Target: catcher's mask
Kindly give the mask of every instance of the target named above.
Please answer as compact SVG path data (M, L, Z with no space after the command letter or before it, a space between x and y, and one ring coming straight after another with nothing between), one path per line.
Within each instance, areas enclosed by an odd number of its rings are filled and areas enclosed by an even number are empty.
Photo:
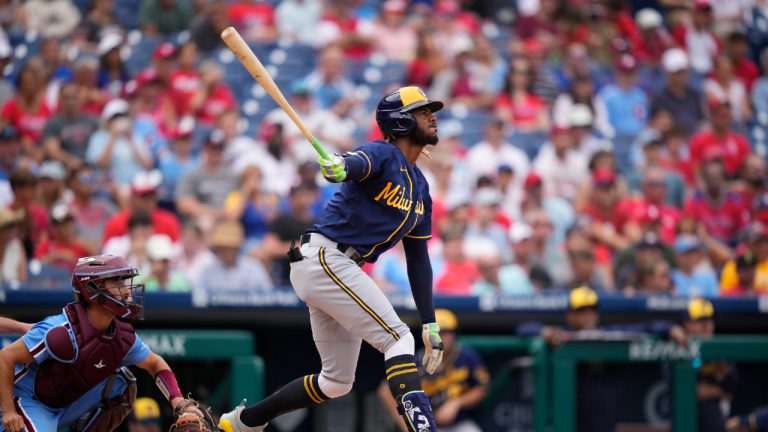
M400 137L409 135L413 131L416 126L416 119L410 112L427 105L433 114L443 108L443 103L438 101L430 101L420 88L413 86L403 87L384 96L379 103L376 110L376 120L381 132L384 137Z
M99 255L81 258L76 265L72 277L72 289L76 300L82 304L93 304L106 309L116 314L120 319L143 319L144 284L133 284L133 278L138 276L138 270L121 257L110 255Z

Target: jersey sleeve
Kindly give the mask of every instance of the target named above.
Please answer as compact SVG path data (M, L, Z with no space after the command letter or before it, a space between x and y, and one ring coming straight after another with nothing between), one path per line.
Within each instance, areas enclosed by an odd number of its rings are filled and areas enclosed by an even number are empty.
M376 141L359 146L355 151L346 153L342 156L345 158L349 171L348 173L353 180L361 182L371 179L376 178L382 168L392 157L392 151L397 149L392 145Z
M142 362L146 359L150 352L149 348L141 339L137 334L136 338L131 348L126 355L121 364L121 366L128 366L137 364Z
M49 330L63 323L61 317L56 316L52 317L49 317L33 325L31 329L20 338L34 358L35 362L39 364L49 358L50 354L45 343L45 338Z

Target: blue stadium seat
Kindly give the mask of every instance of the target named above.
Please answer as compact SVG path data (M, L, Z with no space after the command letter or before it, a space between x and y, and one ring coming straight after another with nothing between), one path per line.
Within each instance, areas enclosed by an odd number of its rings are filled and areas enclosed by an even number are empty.
M540 149L547 140L547 136L545 133L537 132L532 133L528 132L513 131L508 135L507 139L511 144L525 152L529 159L529 160L533 161L537 155Z
M139 39L136 44L130 47L131 51L129 56L125 61L126 67L131 75L134 76L140 71L149 67L151 63L152 55L155 49L162 41L160 38L152 38L143 36Z

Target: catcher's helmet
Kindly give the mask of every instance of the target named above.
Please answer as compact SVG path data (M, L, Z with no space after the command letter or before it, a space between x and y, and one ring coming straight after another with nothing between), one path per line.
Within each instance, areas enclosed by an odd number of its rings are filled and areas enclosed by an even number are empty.
M79 259L72 274L72 288L76 300L81 303L89 303L97 305L111 311L121 318L126 319L143 318L143 284L133 284L132 279L138 275L138 270L121 257L107 254L87 257ZM106 287L105 280L113 279L127 282L119 288L111 290Z
M416 120L410 112L421 107L428 106L433 113L438 111L444 107L443 103L438 101L430 101L420 88L413 86L403 87L384 96L380 101L376 110L376 120L381 131L384 137L399 137L409 135L413 130L416 124Z

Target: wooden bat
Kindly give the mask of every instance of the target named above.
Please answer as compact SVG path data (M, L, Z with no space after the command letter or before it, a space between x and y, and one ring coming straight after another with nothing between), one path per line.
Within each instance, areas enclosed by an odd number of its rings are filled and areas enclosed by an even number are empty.
M263 65L235 28L228 27L221 32L221 38L226 45L231 50L246 69L253 77L285 112L321 157L326 160L330 161L331 159L327 153L320 145L317 140L306 127L303 122L294 110Z

